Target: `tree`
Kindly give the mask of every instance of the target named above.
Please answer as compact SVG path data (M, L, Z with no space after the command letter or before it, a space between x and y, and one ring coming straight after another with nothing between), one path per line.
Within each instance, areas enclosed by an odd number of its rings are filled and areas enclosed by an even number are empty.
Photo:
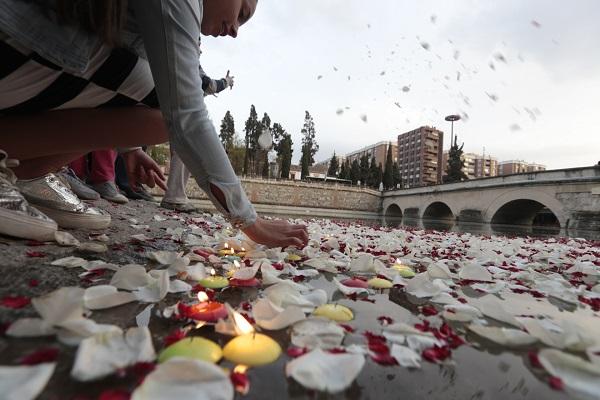
M257 146L257 138L256 133L258 125L257 113L254 105L251 105L249 118L246 120L245 127L245 135L244 142L245 146L244 163L244 169L243 167L244 174L248 175L252 171L251 166L254 160L255 150Z
M234 143L235 130L235 126L233 117L229 111L227 111L221 123L219 136L222 143L224 147L227 152L233 147Z
M360 158L360 162L359 167L360 165L359 180L360 180L362 185L364 185L368 184L370 168L369 170L369 159L367 154L366 153Z
M338 158L335 153L335 150L330 161L328 170L327 175L327 176L334 177L338 178L339 163Z
M399 184L401 187L401 173L399 165L397 162L394 162L393 165L392 175L393 179L393 188L395 189L399 187Z
M358 160L354 159L351 165L349 177L353 184L357 184L357 183L361 178L361 172Z
M347 159L346 161L341 163L338 175L339 180L340 179L348 179L347 176L348 172L346 167L347 165Z
M392 146L389 142L388 146L385 163L384 172L382 180L383 181L384 189L388 190L394 188L393 167L393 161Z
M369 166L369 170L368 179L367 183L369 187L376 188L378 187L380 182L379 177L379 170L378 165L376 161L374 154L371 158Z
M245 148L244 141L236 134L233 139L233 143L232 147L228 151L228 156L236 174L240 175L243 173L243 169L246 149Z
M268 178L269 170L268 153L270 149L256 148L259 155L258 160L256 167L256 174L260 174L264 178ZM265 112L262 119L260 123L260 129L257 136L260 136L265 130L270 131L271 129L271 120L267 113Z
M316 134L314 122L312 116L306 110L304 125L301 131L302 137L301 173L301 179L305 179L309 174L309 167L314 164L314 156L319 149L319 147L315 139Z
M277 158L279 166L280 178L289 179L293 150L293 143L291 137L279 123L273 123L272 132L274 140L274 148L277 154Z
M457 143L457 136L455 136L454 142L451 146L448 156L448 172L444 179L445 183L459 182L468 179L467 175L463 172L464 164L463 155L463 151L464 143L459 147Z

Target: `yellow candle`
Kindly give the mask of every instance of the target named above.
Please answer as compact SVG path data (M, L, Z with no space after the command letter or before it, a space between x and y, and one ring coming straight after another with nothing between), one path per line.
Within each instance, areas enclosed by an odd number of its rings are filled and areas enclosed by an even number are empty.
M378 289L387 289L391 288L394 284L390 281L382 278L372 278L367 282L370 287Z
M160 363L164 362L174 357L180 357L196 359L214 363L218 362L221 358L223 354L221 348L215 343L207 339L200 337L192 337L190 338L185 338L174 343L166 348L159 354L158 361Z
M302 259L299 255L295 254L289 254L286 258L287 261L292 261L292 262L296 261L300 261Z
M206 288L215 289L220 289L228 286L229 282L227 278L222 276L216 276L216 273L213 267L210 271L210 276L203 279L199 280L199 284Z
M415 273L412 268L406 265L400 264L395 264L391 267L399 272L401 276L405 278L411 278L415 276Z
M244 334L236 337L226 344L223 350L223 354L224 358L234 363L250 366L259 366L271 363L278 359L282 351L280 345L268 336L263 334L253 333Z
M332 320L338 322L345 322L349 321L353 319L353 312L347 307L342 305L334 304L325 304L318 307L312 314L316 316L321 316Z

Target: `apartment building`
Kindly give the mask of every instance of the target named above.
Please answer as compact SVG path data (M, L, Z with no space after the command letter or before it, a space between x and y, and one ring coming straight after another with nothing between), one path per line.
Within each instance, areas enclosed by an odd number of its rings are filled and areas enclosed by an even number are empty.
M375 144L361 148L361 149L354 151L350 153L345 156L351 164L355 160L359 161L366 154L370 161L373 156L375 157L376 164L380 164L385 167L385 165L388 147L390 144L392 147L392 154L394 158L393 162L396 162L397 160L398 149L396 144L392 141L382 141Z
M443 165L443 132L433 127L423 126L398 136L398 161L402 179L402 183L404 187L410 187L432 185L442 183Z

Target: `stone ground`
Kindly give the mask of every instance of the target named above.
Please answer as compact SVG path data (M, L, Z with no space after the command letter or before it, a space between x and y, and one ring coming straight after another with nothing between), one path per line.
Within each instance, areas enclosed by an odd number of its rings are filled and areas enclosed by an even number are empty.
M284 367L289 358L285 353L274 364L249 370L250 390L245 397L237 393L237 398L260 399L304 398L317 399L426 399L543 399L566 398L563 393L553 391L529 369L526 352L508 352L489 345L461 346L453 354L454 364L440 365L425 363L420 370L381 366L369 360L358 378L348 390L335 395L309 392L293 381L285 378ZM33 298L45 294L63 286L90 286L90 282L81 279L82 268L71 269L49 266L52 260L72 255L92 259L100 259L117 264L137 263L146 265L145 251L164 250L177 250L180 245L170 240L161 239L168 227L175 228L181 224L174 220L155 222L152 217L163 212L155 203L139 201L120 206L112 205L102 201L97 203L113 215L111 227L104 232L109 236L108 251L100 254L83 253L73 248L54 245L28 246L26 242L0 237L0 298L9 295L19 295ZM37 349L50 346L60 349L57 368L40 399L95 399L107 389L134 390L137 379L134 373L126 373L90 383L77 382L69 376L76 349L58 343L55 338L15 339L0 334L0 365L16 365L22 355ZM94 312L91 318L98 322L115 324L123 328L136 326L135 317L147 305L131 303L116 308ZM397 302L409 309L413 305L393 291L376 294L377 312L394 317L401 309ZM157 352L163 348L163 337L182 324L153 316L149 325ZM366 314L372 314L371 303L339 298L336 302L353 307L357 318L352 325L360 329L370 329ZM11 309L0 306L0 322L7 323L22 317L36 317L36 311L30 305L20 309ZM219 300L225 300L236 306L240 301L257 297L257 289L245 290L230 288L221 293ZM205 336L224 345L229 338L215 333L211 327L204 327L191 334ZM142 245L130 243L130 236L141 232L158 240ZM286 331L268 333L282 344L283 349L288 347L289 336ZM310 284L332 291L331 277L323 276ZM151 229L139 231L131 227L130 218L136 218L140 224L149 224ZM89 232L70 231L80 242L89 241ZM178 299L176 295L169 295L157 308L174 304ZM43 257L29 257L28 252L43 253ZM102 278L109 280L112 272L108 271ZM220 362L223 367L232 367L226 362Z

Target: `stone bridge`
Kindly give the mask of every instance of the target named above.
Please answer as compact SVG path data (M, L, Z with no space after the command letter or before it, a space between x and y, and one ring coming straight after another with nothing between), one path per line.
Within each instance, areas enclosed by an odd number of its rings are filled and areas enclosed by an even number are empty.
M448 184L383 192L382 198L382 212L386 220L396 220L403 217L411 218L451 220L462 222L479 222L496 224L531 225L542 214L544 218L565 229L600 230L600 166L544 171L487 178Z

